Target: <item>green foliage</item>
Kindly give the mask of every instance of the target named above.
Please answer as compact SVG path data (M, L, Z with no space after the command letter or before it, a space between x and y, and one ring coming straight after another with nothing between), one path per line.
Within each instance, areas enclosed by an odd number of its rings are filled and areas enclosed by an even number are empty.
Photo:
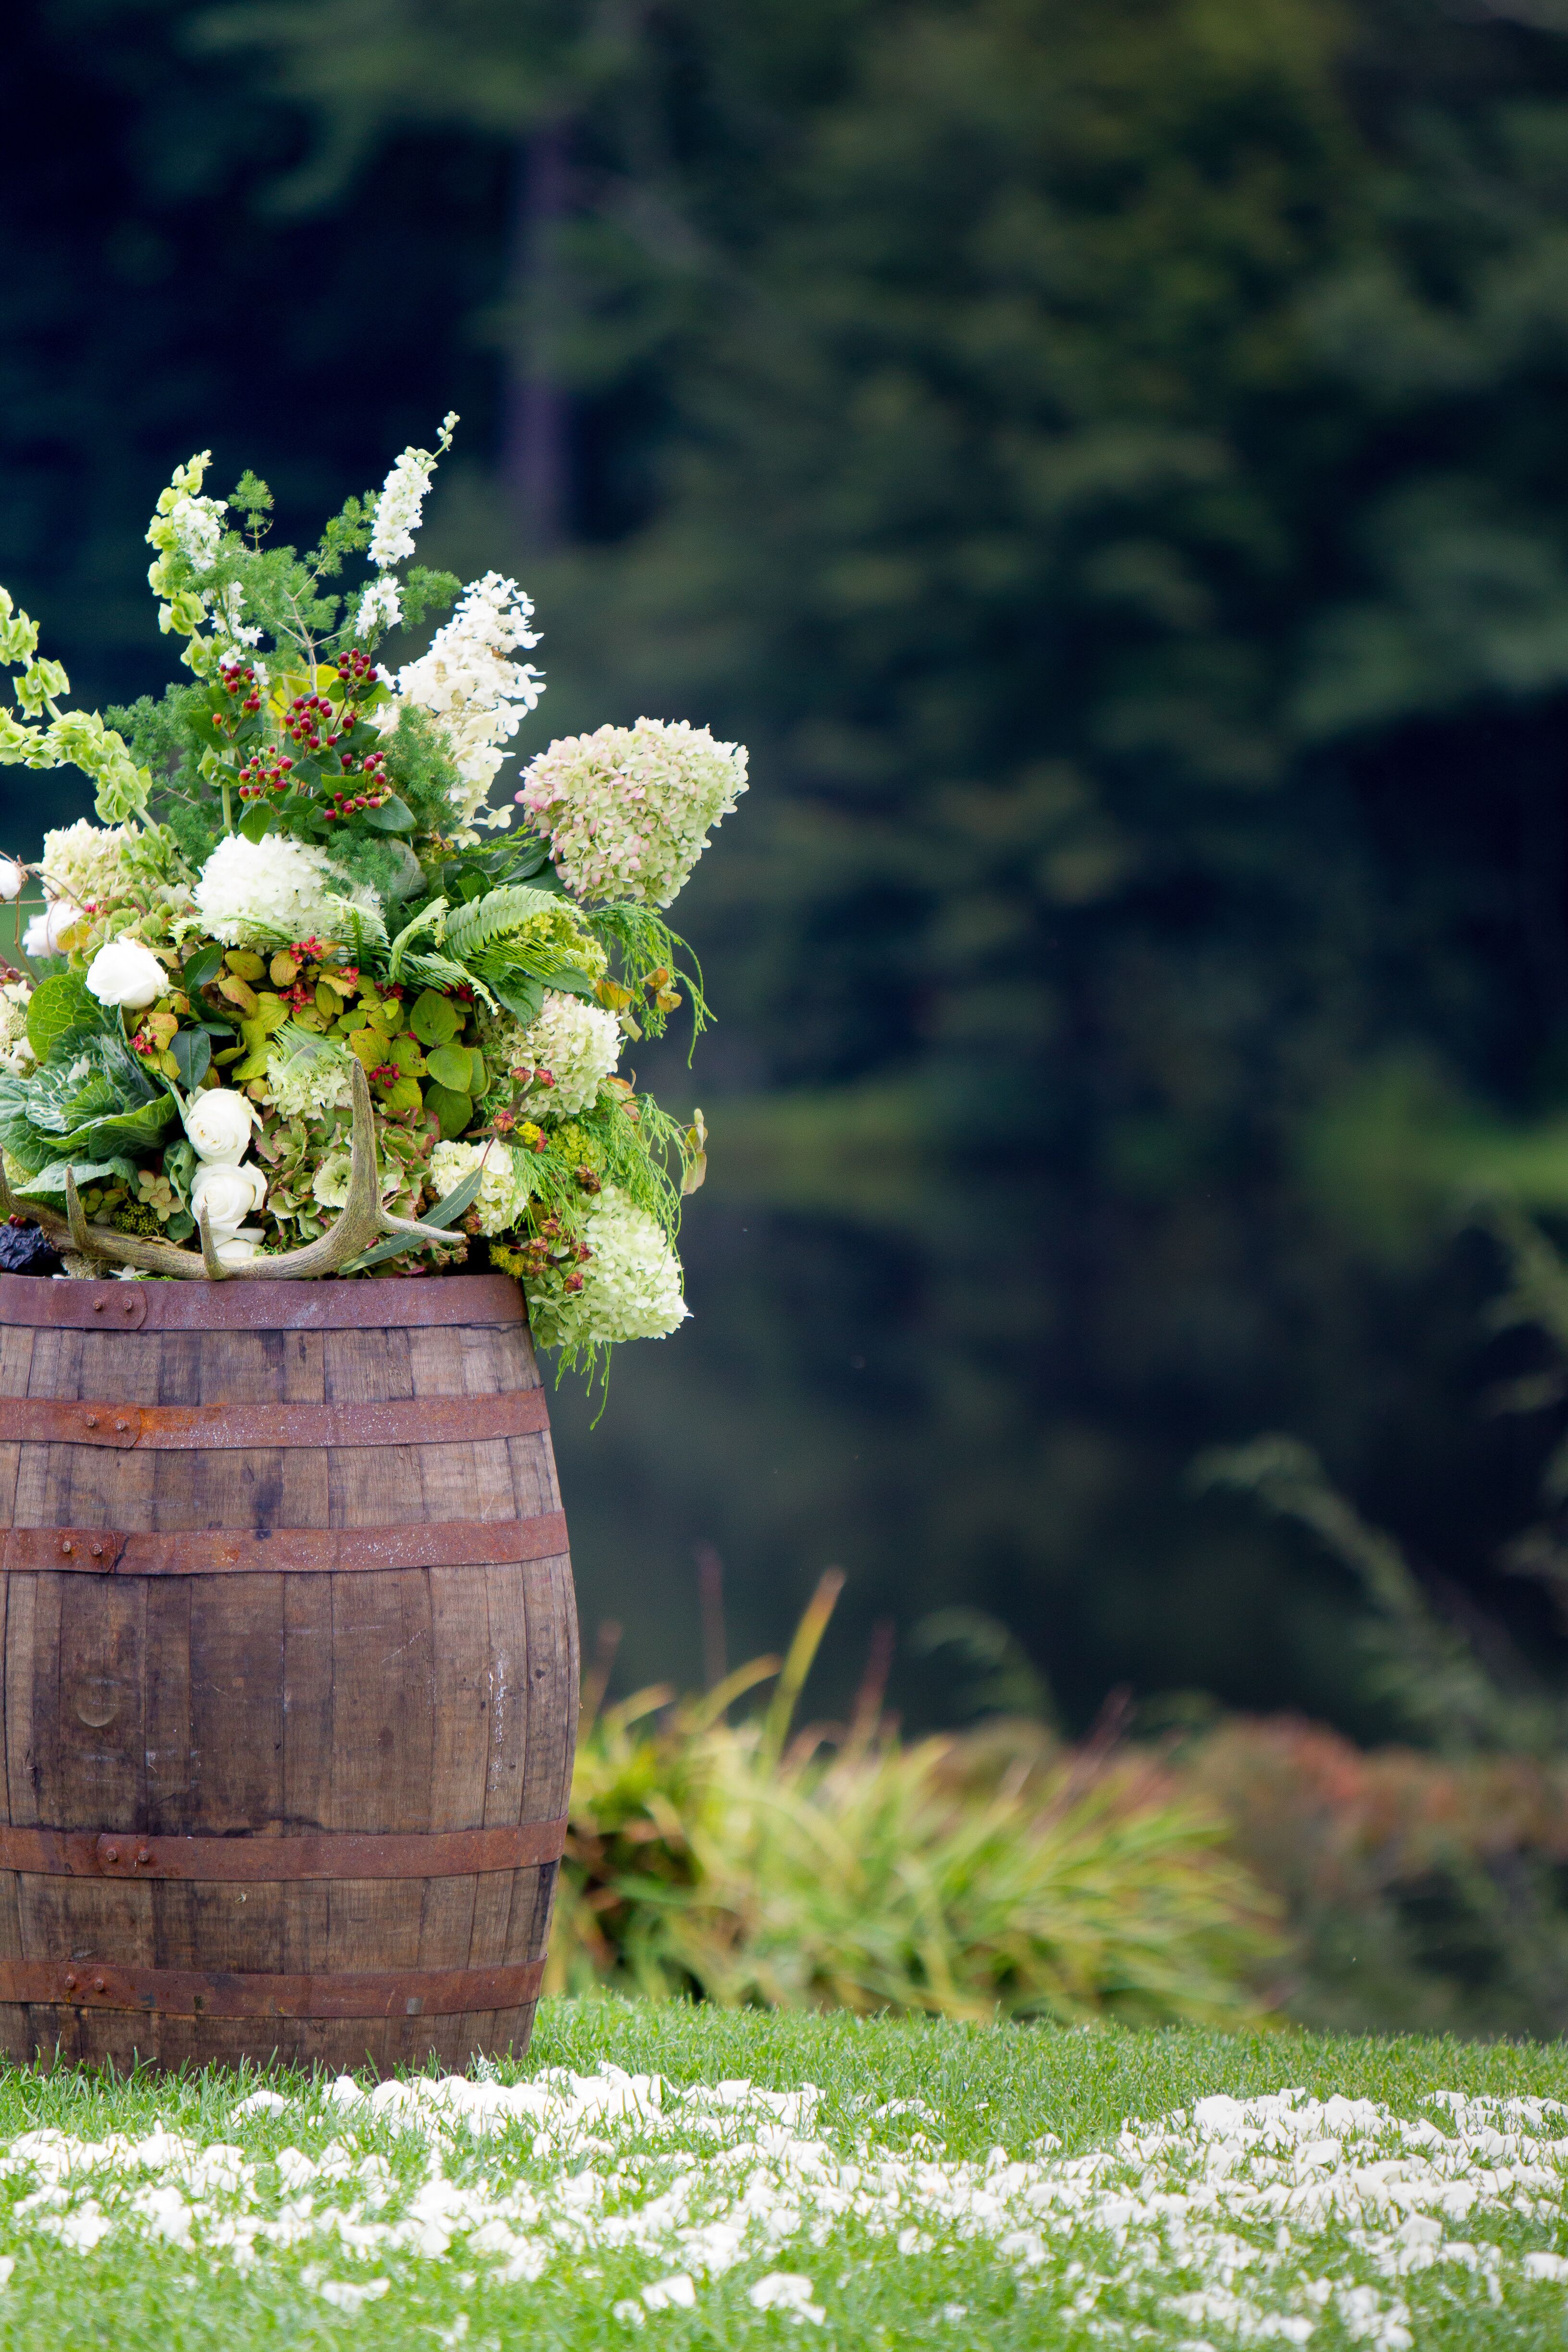
M111 1024L118 1029L118 1024L89 989L81 972L68 970L44 981L36 988L28 1001L26 1025L27 1040L38 1063L46 1062L56 1051L89 1036L105 1034Z
M785 1746L794 1706L833 1601L825 1589L804 1621L788 1660L759 1660L706 1696L670 1709L668 1691L647 1691L586 1721L580 1738L552 1969L555 1981L584 1989L597 1980L661 1998L694 1991L722 2004L918 2011L983 2020L1003 2012L1079 2022L1108 2016L1145 2023L1245 2018L1248 2009L1237 1979L1270 1948L1268 1906L1216 1849L1220 1824L1139 1765L1074 1765L1022 1727L1009 1742L928 1741L910 1747L866 1716L829 1747L816 1728ZM735 1727L727 1713L742 1691L777 1673L780 1695L764 1714Z
M388 779L413 813L418 828L440 832L453 823L452 793L461 783L455 765L428 713L413 704L402 708L398 726L384 743Z
M23 1168L35 1172L50 1161L109 1160L153 1150L177 1111L169 1091L150 1078L118 1031L90 1034L68 1027L57 1037L48 1057L25 1080L0 1076L0 1140Z

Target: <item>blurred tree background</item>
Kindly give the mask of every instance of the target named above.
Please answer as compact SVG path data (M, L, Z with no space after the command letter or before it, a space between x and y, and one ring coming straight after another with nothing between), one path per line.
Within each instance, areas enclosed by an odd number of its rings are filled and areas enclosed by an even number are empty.
M142 582L142 522L173 463L211 442L218 490L254 463L293 536L456 405L465 423L426 534L433 561L517 570L540 604L551 690L522 744L647 710L750 740L754 788L680 907L723 1016L693 1072L664 1055L640 1073L710 1118L713 1171L687 1223L692 1326L619 1362L601 1427L563 1398L560 1443L586 1619L621 1618L633 1675L697 1673L699 1549L725 1561L731 1657L778 1643L827 1559L845 1566L838 1696L876 1621L897 1623L894 1697L918 1721L951 1716L963 1691L918 1629L956 1603L996 1618L1075 1727L1118 1682L1177 1717L1197 1703L1304 1707L1364 1737L1387 1727L1344 1633L1358 1589L1288 1527L1185 1480L1199 1450L1284 1427L1307 1438L1457 1613L1481 1608L1542 1655L1560 1641L1543 1598L1495 1564L1530 1508L1553 1421L1478 1410L1521 1342L1483 1342L1498 1258L1464 1203L1499 1190L1545 1213L1568 1206L1568 20L1556 0L39 0L10 28L0 317L0 569L89 701L134 693L172 670ZM8 772L6 847L86 804L79 780Z

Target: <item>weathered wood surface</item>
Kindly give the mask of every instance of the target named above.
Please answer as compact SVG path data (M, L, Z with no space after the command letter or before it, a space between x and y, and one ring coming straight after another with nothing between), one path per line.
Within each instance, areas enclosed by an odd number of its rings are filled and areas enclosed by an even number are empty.
M550 1822L567 1810L578 1681L575 1609L567 1555L384 1569L196 1572L161 1573L142 1543L110 1575L10 1566L0 1577L0 1817L12 1825L105 1835L298 1840L311 1833L425 1834ZM0 1869L0 1964L39 1961L110 1969L306 1977L513 1967L543 1957L556 1873L552 1864L459 1875L218 1882ZM0 1528L184 1536L200 1530L360 1529L535 1520L560 1508L549 1431L402 1444L303 1444L292 1412L286 1444L184 1451L0 1437ZM15 1320L43 1284L0 1279L0 1432L7 1399L107 1400L131 1406L336 1406L412 1400L489 1399L540 1386L525 1322L501 1319L503 1276L352 1285L397 1302L388 1328L35 1328ZM0 2000L0 2047L13 2056L171 2064L272 2056L342 2069L523 2048L535 2006L362 2018L153 2013L96 2006ZM473 1323L405 1321L416 1290L447 1315L464 1292L476 1301ZM204 1294L242 1325L247 1285L236 1280ZM83 1300L121 1286L78 1283Z

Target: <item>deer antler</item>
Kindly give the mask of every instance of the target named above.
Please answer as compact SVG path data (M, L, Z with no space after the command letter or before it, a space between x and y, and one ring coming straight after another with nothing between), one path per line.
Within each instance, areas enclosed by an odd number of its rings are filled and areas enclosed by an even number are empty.
M21 1205L51 1239L79 1252L151 1273L187 1279L226 1279L238 1270L246 1279L301 1279L332 1273L366 1250L382 1234L405 1235L451 1247L462 1238L440 1228L394 1215L381 1203L371 1099L366 1073L356 1056L352 1065L353 1119L348 1198L332 1226L316 1240L292 1251L247 1261L242 1269L228 1268L219 1260L205 1213L198 1219L201 1245L199 1252L88 1223L69 1170L66 1181L67 1218L30 1202ZM10 1215L16 1208L0 1163L0 1216Z

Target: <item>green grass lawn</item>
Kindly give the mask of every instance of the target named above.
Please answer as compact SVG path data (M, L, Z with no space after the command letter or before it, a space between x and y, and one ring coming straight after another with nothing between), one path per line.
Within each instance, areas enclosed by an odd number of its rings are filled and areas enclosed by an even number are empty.
M0 2344L54 2352L297 2346L626 2347L924 2344L936 2352L1066 2345L1404 2347L1562 2347L1568 2334L1568 2048L956 2025L556 2002L543 2005L531 2057L453 2090L213 2074L169 2083L14 2073L0 2076Z

